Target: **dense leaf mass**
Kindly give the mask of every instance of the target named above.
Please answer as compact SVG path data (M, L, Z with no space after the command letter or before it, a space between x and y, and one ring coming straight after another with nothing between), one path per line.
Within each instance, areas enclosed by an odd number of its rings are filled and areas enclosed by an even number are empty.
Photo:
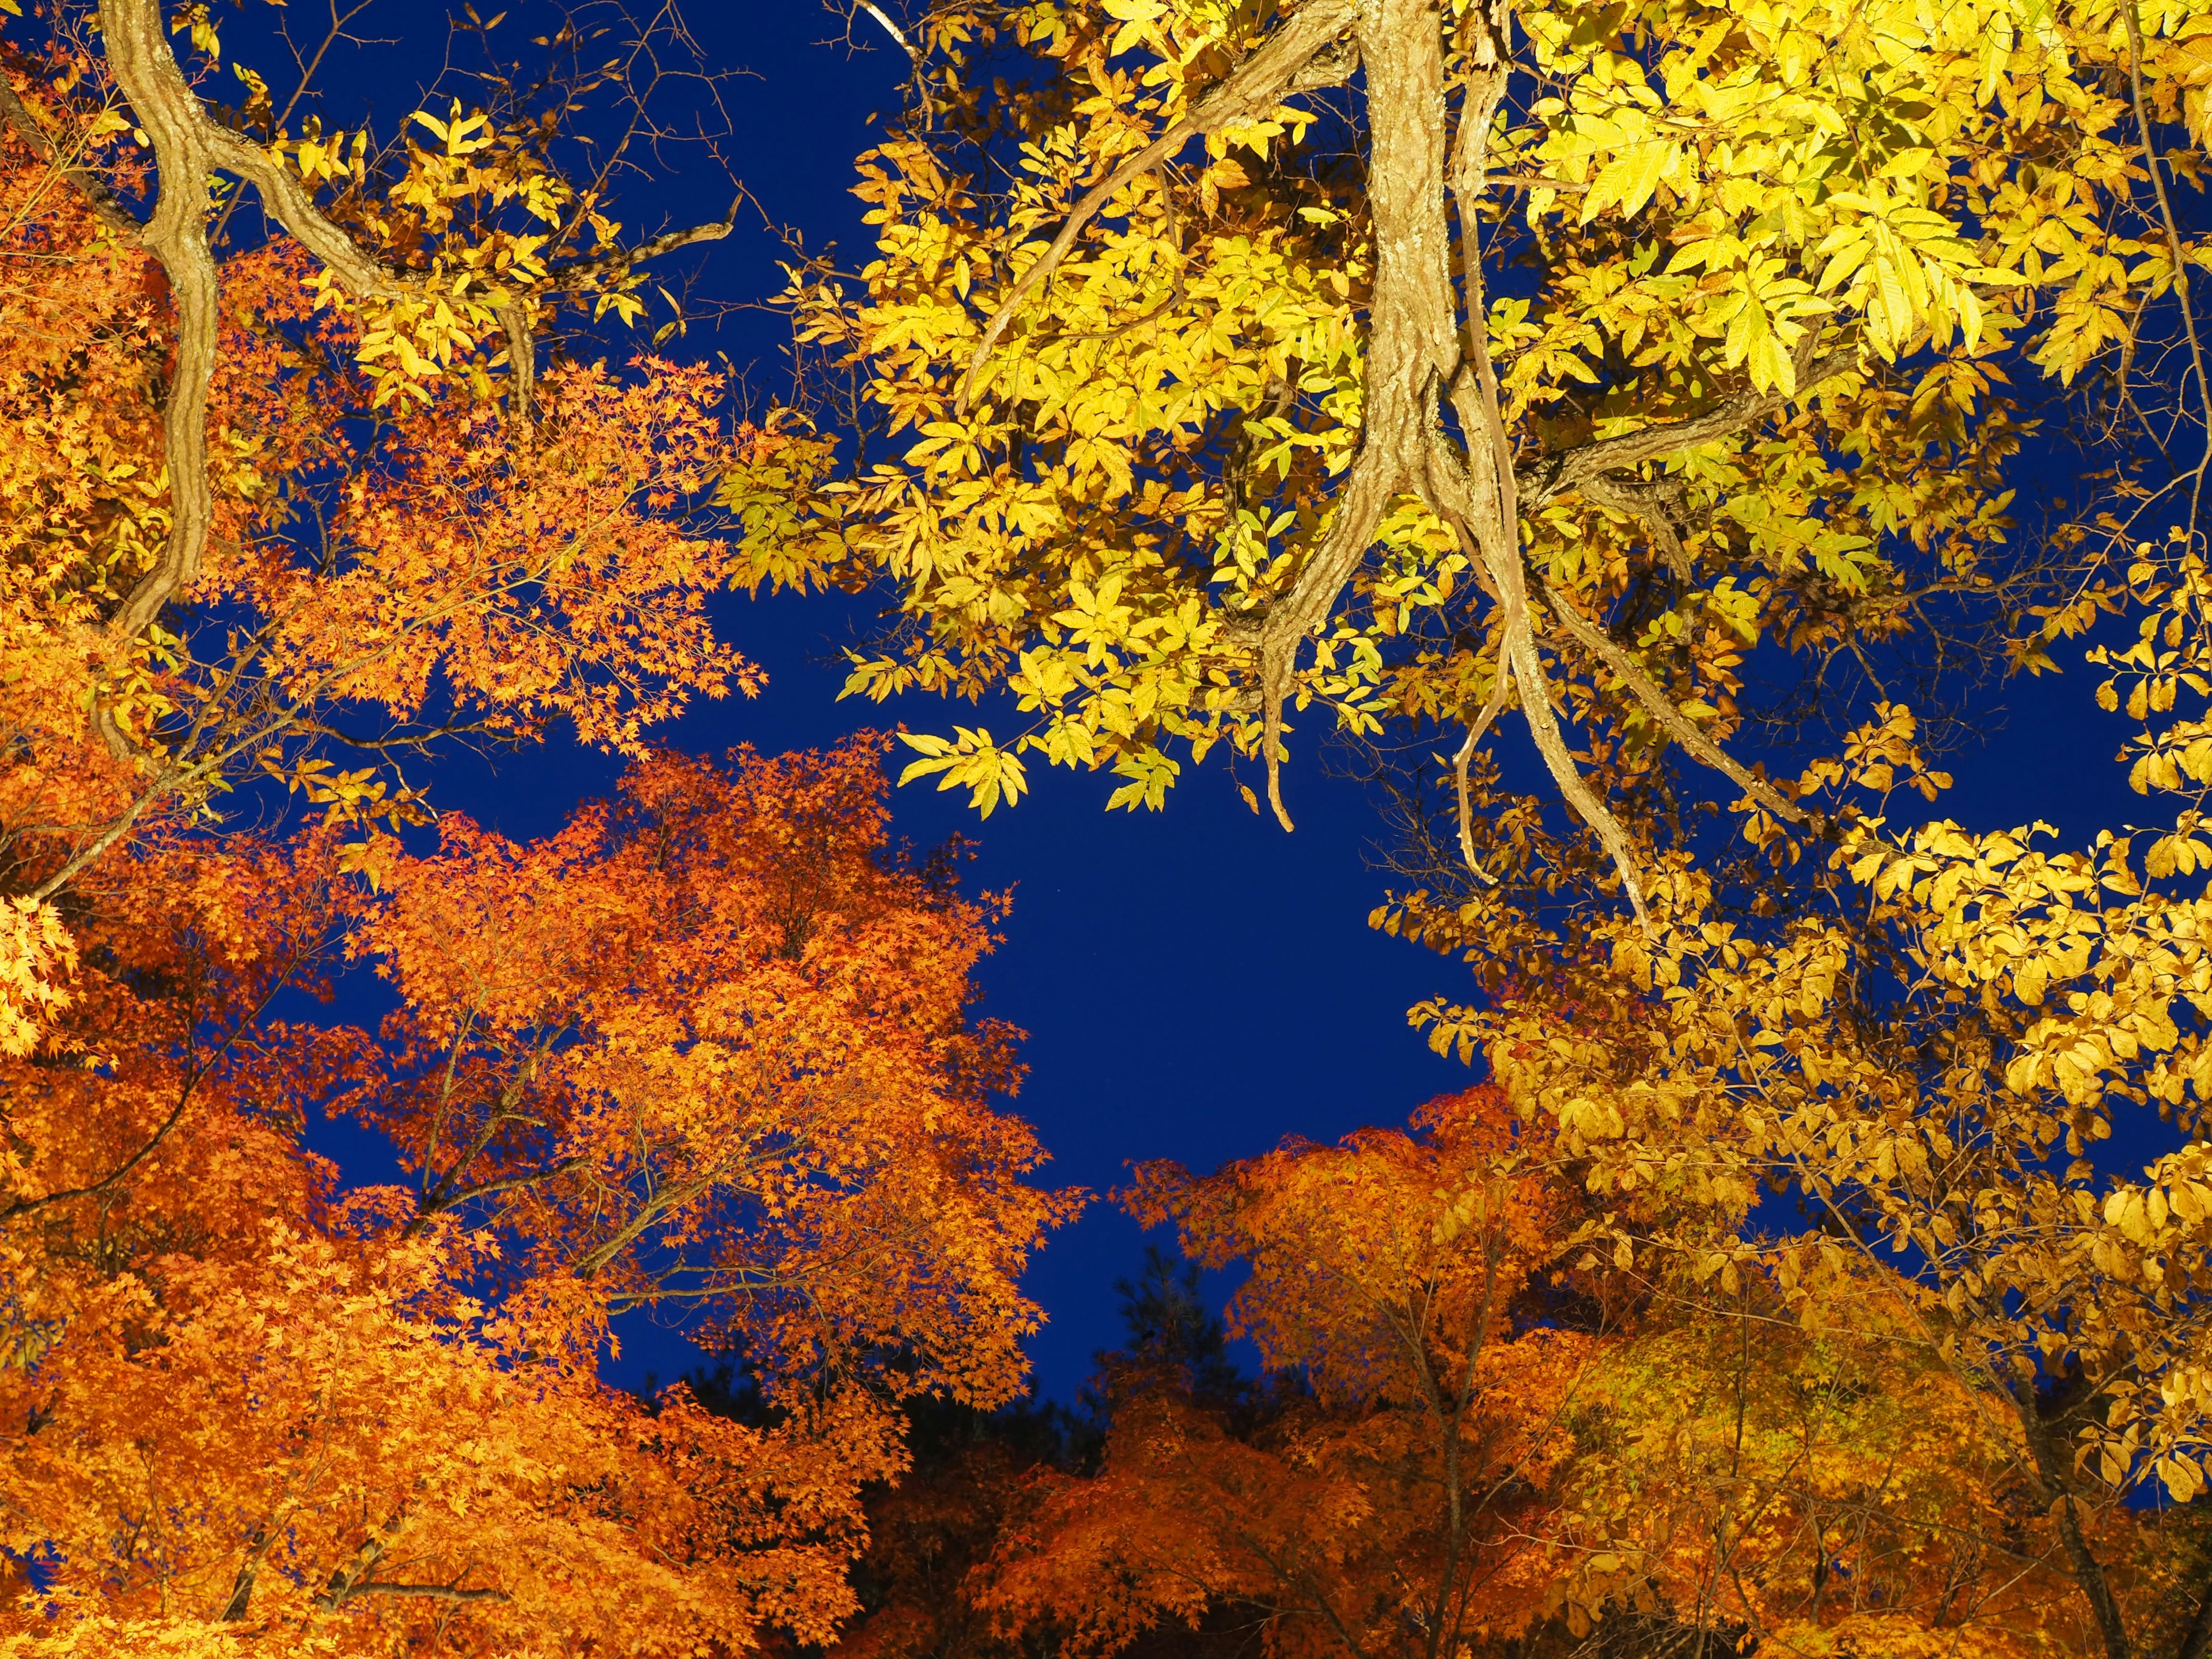
M647 267L734 222L625 235L611 185L707 117L659 114L668 88L715 85L672 10L562 15L519 58L343 132L313 116L316 68L354 38L343 7L288 91L226 52L227 15L151 0L0 2L0 1654L189 1659L848 1651L857 1659L2204 1659L2212 1650L2212 396L2192 280L2212 267L2199 191L2212 128L2212 13L2191 0L1058 0L863 6L908 52L907 107L858 166L872 252L790 260L799 372L785 408L744 421ZM1126 1290L1131 1330L1073 1413L1024 1398L1024 1263L1084 1197L1038 1186L1039 1139L1009 1113L1020 1033L975 1014L975 973L1007 909L893 840L883 756L992 811L1030 787L1025 757L1115 776L1115 805L1161 807L1187 764L1224 757L1286 828L1322 726L1392 803L1384 929L1468 970L1410 1019L1483 1077L1390 1127L1194 1171L1140 1162L1121 1201L1182 1245ZM988 696L1018 722L708 761L656 740L687 707L763 683L714 627L718 592L872 592L889 626L852 657L849 694ZM2145 826L1923 822L1998 677L2089 666ZM519 842L433 799L455 745L520 747L557 726L625 760L617 787ZM641 1398L602 1379L628 1321L676 1322L727 1365ZM1139 1022L1088 1033L1121 1074L1150 1076ZM643 350L609 343L659 292L673 311ZM1243 1274L1222 1323L1198 1299L1198 1266ZM512 39L465 7L456 49Z

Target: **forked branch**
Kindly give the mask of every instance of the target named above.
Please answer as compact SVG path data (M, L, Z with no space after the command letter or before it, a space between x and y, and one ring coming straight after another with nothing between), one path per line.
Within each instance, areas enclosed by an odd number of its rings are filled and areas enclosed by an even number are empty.
M209 244L212 173L224 171L253 185L270 214L328 270L352 300L404 299L426 292L428 276L385 263L367 252L316 207L308 187L269 151L215 123L183 75L170 47L159 0L100 0L101 31L110 67L154 149L158 192L152 216L142 228L123 213L137 240L161 262L173 293L177 319L177 358L163 413L165 456L170 483L170 531L159 561L137 584L112 624L125 638L142 633L170 599L198 576L211 521L212 496L206 468L206 405L216 357L221 276ZM557 264L543 280L512 294L502 322L514 353L514 311L533 294L579 291L669 251L730 234L743 194L721 221L662 234L633 248ZM527 350L515 357L520 407L526 422L532 393ZM20 133L30 118L9 91L16 109L0 108ZM106 186L77 180L100 210Z
M1578 611L1562 594L1545 583L1541 590L1571 638L1601 659L1669 736L1700 763L1726 775L1750 797L1776 816L1801 825L1811 823L1811 816L1715 744L1642 669L1634 658L1602 629Z

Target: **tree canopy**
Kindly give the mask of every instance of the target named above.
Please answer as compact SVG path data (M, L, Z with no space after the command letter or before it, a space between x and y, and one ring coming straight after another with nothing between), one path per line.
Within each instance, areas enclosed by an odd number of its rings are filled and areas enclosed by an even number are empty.
M0 0L0 1653L696 1654L836 1644L887 1659L1211 1650L1421 1659L1664 1654L2204 1656L2212 1648L2212 580L2203 513L2212 412L2193 276L2212 267L2201 191L2212 130L2212 11L2182 1L1031 0L861 7L912 71L855 179L873 248L790 252L791 376L761 405L690 344L656 263L730 234L738 212L641 236L613 216L632 170L722 161L708 114L720 81L672 11L560 13L523 56L465 7L434 91L382 88L366 125L325 126L315 79L356 28L147 0ZM1030 789L1030 762L1113 777L1112 806L1158 808L1203 763L1290 830L1322 755L1373 789L1389 874L1373 924L1455 964L1412 1024L1480 1073L1398 1127L1280 1144L1211 1173L1139 1162L1121 1204L1241 1283L1223 1327L1156 1261L1078 1419L1024 1400L1026 1261L1085 1197L1039 1185L1040 1138L1010 1112L1021 1034L974 1007L1008 904L893 834L884 754L991 814ZM717 628L718 595L799 588L875 606L847 695L966 697L991 721L710 760L665 744L678 714L764 680ZM2084 668L2148 823L1991 823L1942 769L2016 677ZM449 759L563 729L624 769L550 835L517 842L439 798ZM600 1374L629 1320L651 1313L730 1358L729 1381L628 1395ZM273 86L239 41L289 46L298 74ZM1111 1060L1142 1059L1143 1030L1099 1029ZM390 1165L333 1161L339 1123Z

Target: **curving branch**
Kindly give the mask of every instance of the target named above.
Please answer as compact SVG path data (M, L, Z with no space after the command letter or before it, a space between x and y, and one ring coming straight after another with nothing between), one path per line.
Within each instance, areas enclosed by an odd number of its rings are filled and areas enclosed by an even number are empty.
M1808 327L1794 356L1795 388L1744 393L1723 402L1705 414L1590 442L1540 457L1517 472L1520 494L1526 507L1538 507L1563 495L1582 489L1605 473L1729 437L1807 397L1821 382L1855 366L1859 356L1856 347L1846 347L1815 356L1815 331Z
M1366 347L1365 400L1358 447L1324 537L1255 628L1270 800L1285 829L1291 825L1279 794L1281 717L1303 641L1322 623L1367 550L1389 501L1400 494L1416 494L1473 549L1499 606L1498 677L1470 732L1476 740L1502 710L1516 679L1528 731L1565 799L1601 839L1640 921L1650 922L1637 862L1626 830L1581 775L1557 720L1528 616L1520 532L1522 507L1495 371L1489 356L1475 227L1491 131L1509 80L1510 0L1492 0L1480 15L1482 30L1449 157L1441 20L1434 0L1379 0L1361 15L1356 42L1366 72L1370 159L1368 201L1376 258ZM1466 289L1464 330L1452 282L1453 247L1445 212L1448 183L1462 229L1457 261ZM1462 849L1474 869L1466 775L1473 741L1459 750ZM1439 397L1449 397L1462 427L1455 445L1437 423Z
M1079 200L1044 253L1029 266L991 317L970 360L955 408L963 414L990 355L1022 306L1065 258L1085 225L1127 184L1180 149L1188 140L1264 113L1287 94L1339 82L1348 76L1358 60L1346 53L1323 55L1353 23L1357 10L1352 0L1310 0L1180 121L1123 162ZM1311 67L1322 70L1319 79L1304 73Z
M1293 827L1280 795L1282 712L1291 690L1297 653L1307 635L1324 622L1338 593L1367 552L1392 498L1422 483L1428 471L1437 382L1460 356L1449 283L1449 251L1443 208L1444 89L1439 21L1429 0L1382 0L1360 13L1356 40L1366 80L1371 156L1367 191L1376 258L1366 352L1365 392L1360 440L1322 537L1308 555L1290 591L1245 625L1259 659L1269 802L1285 829Z
M422 295L431 284L429 275L387 264L365 250L315 205L311 191L274 154L214 122L182 73L170 48L159 0L100 0L101 31L110 67L154 148L158 183L155 212L135 236L163 266L177 309L177 360L163 413L165 456L170 483L170 530L160 561L137 584L111 625L125 638L141 633L174 595L198 576L212 516L212 495L207 475L205 424L221 299L220 274L208 240L211 174L224 171L253 185L274 218L329 271L352 300L399 300ZM652 238L635 247L556 264L544 278L505 297L501 320L513 353L518 319L527 336L526 300L537 294L582 291L675 249L729 235L744 197L741 192L722 220ZM510 357L516 372L518 416L527 426L533 378L531 353Z
M659 234L633 247L554 264L544 279L530 286L526 291L534 294L586 292L609 276L620 276L638 264L647 263L687 246L723 240L732 232L742 206L750 198L740 188L722 219Z
M206 406L216 354L220 293L218 271L207 238L214 157L210 141L215 130L171 52L158 0L100 0L102 37L110 67L154 148L159 184L154 212L141 233L142 245L159 260L167 278L176 313L175 362L162 412L170 498L170 528L161 559L132 589L114 624L127 637L143 631L175 592L198 578L213 512L206 465Z
M1664 507L1671 486L1615 476L1619 471L1736 434L1777 412L1857 360L1851 348L1817 356L1817 334L1808 328L1793 356L1794 387L1731 397L1705 414L1564 450L1516 467L1489 347L1477 224L1481 198L1491 185L1530 182L1485 173L1490 133L1510 73L1507 0L1492 0L1464 92L1448 167L1440 152L1443 97L1434 8L1421 0L1386 0L1357 36L1366 71L1370 137L1370 205L1377 252L1367 351L1368 398L1360 441L1328 526L1285 595L1241 630L1257 648L1271 801L1287 828L1278 786L1281 713L1302 641L1324 621L1361 561L1392 496L1414 493L1454 530L1497 606L1498 674L1455 757L1462 856L1477 876L1468 770L1474 751L1518 690L1529 732L1565 800L1600 838L1640 920L1650 925L1634 851L1622 825L1582 776L1559 724L1529 611L1521 530L1524 514L1572 490L1640 520L1677 575L1690 574L1688 554ZM1686 749L1794 823L1808 817L1713 744L1609 639L1584 637L1574 619L1569 632L1604 659ZM1460 222L1457 256L1464 328L1450 329L1454 296L1440 257L1447 188ZM1456 443L1435 418L1438 394L1449 403L1460 429Z

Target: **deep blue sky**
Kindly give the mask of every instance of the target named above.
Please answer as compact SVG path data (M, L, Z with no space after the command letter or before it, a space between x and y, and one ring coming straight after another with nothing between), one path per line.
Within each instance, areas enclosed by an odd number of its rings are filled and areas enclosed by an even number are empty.
M901 833L925 847L960 829L981 843L971 879L1017 895L1005 945L981 971L988 1012L1027 1029L1030 1080L1018 1103L1055 1156L1048 1176L1103 1192L1122 1180L1127 1161L1169 1156L1204 1170L1296 1133L1328 1139L1363 1123L1398 1121L1425 1098L1468 1080L1464 1068L1431 1055L1404 1020L1409 1004L1463 983L1452 963L1370 932L1364 921L1382 886L1364 854L1376 823L1357 786L1319 776L1308 751L1286 775L1298 831L1289 836L1248 811L1218 765L1193 772L1162 814L1105 813L1106 780L1036 769L1032 796L979 825L954 796L910 787L896 801ZM840 41L841 19L808 0L757 0L757 3L695 6L689 20L711 64L751 71L725 94L738 130L730 154L770 219L803 228L810 247L835 241L865 258L859 205L848 194L853 157L870 143L869 113L892 102L904 62L888 50L854 52ZM782 599L724 605L727 634L771 676L761 699L705 706L663 735L684 749L714 752L742 740L768 750L828 743L863 724L940 730L972 715L929 701L876 708L836 702L836 647L861 619L843 601ZM1983 828L2045 817L2076 835L2132 815L2123 781L2107 763L2122 729L2089 707L2087 675L2014 689L2009 720L1984 749L1951 762L1960 787L1941 809ZM1133 1224L1102 1202L1039 1258L1027 1282L1052 1322L1031 1346L1045 1393L1067 1399L1120 1332L1112 1281L1136 1269L1141 1243ZM577 799L605 790L617 769L608 759L557 743L486 769L467 761L446 767L435 797L520 838L551 830ZM749 227L692 264L702 297L757 301L780 287L776 241ZM620 213L634 234L717 216L728 197L720 175L704 168L659 191L632 190ZM764 393L779 384L780 319L756 310L690 337L689 349L726 352ZM442 32L412 3L392 11L386 33L415 30L406 45L363 54L345 72L352 86L369 86L394 68L411 80L430 73ZM633 1331L617 1376L681 1372L696 1358L666 1334ZM325 118L350 125L361 118L338 82Z
M1054 1238L1025 1281L1050 1318L1030 1347L1045 1394L1071 1400L1098 1351L1121 1337L1114 1281L1139 1268L1142 1234L1102 1196L1124 1179L1129 1160L1170 1157L1205 1170L1296 1133L1328 1139L1363 1123L1400 1121L1425 1098L1467 1082L1466 1069L1431 1055L1404 1020L1409 1005L1455 982L1450 964L1368 931L1364 919L1382 894L1364 852L1374 823L1356 786L1322 777L1309 757L1288 773L1295 836L1250 813L1218 765L1192 775L1164 813L1106 813L1112 780L1033 769L1033 794L980 824L958 793L911 787L896 799L897 833L924 848L958 830L980 842L965 881L1016 895L1004 946L982 966L983 1011L1027 1030L1030 1080L1016 1103L1054 1155L1042 1178L1101 1194L1080 1224ZM842 19L809 0L769 0L762 4L692 7L688 21L713 67L750 71L724 89L737 131L728 152L770 222L800 228L810 249L836 242L865 258L852 162L871 143L870 112L895 103L904 59L843 43ZM839 701L838 646L867 626L867 611L842 599L730 597L718 610L726 634L770 674L762 697L704 705L658 736L680 748L712 754L743 741L766 750L827 744L863 726L939 730L977 719L971 709L919 697L884 708ZM614 760L561 740L487 765L465 755L441 766L434 799L520 839L554 830L577 800L606 791L620 769ZM392 88L433 76L444 38L439 7L404 2L368 13L363 32L401 38L350 54L326 80L325 123L358 125L369 90L380 129L399 112ZM730 240L671 263L702 299L757 302L781 288L780 244L750 215ZM670 352L727 353L757 394L775 395L787 331L779 314L751 309L668 345ZM719 216L729 197L721 174L704 164L656 189L632 185L616 209L629 235ZM614 1374L627 1382L681 1373L700 1357L672 1334L630 1325ZM317 1137L357 1179L386 1179L376 1147L332 1125ZM518 6L494 39L543 32L543 14ZM270 63L242 32L233 52Z

